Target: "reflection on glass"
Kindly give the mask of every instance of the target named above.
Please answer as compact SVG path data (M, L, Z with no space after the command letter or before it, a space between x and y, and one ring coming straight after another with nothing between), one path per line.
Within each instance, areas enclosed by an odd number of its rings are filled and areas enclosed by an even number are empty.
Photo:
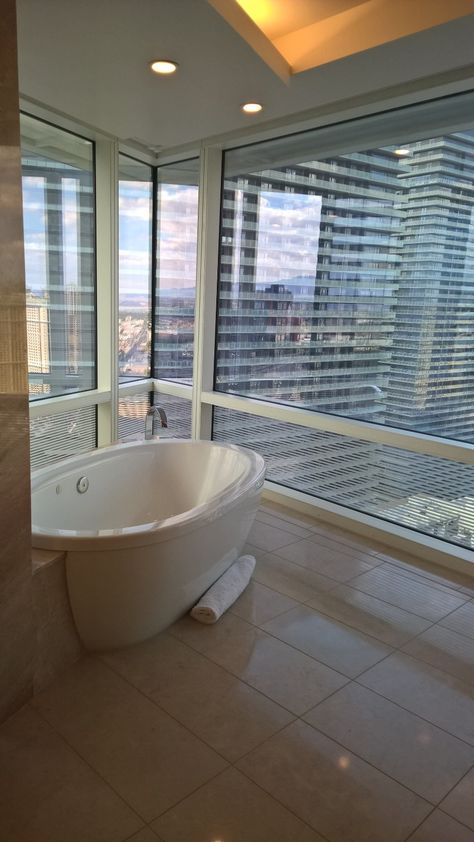
M119 376L121 382L150 376L151 366L150 354L151 330L151 244L152 222L152 170L149 166L121 154L119 160Z
M359 511L370 514L458 545L474 549L474 466L383 445L333 433L215 407L213 413L213 440L241 444L260 452L266 459L268 480Z
M298 405L306 408L474 442L474 200L474 132L462 132L413 142L391 147L350 152L319 160L298 161L243 174L234 167L242 167L245 150L226 153L222 212L216 389ZM279 159L284 159L283 141L279 141ZM291 160L291 137L286 161Z
M156 289L154 376L186 383L192 383L197 242L199 160L198 158L158 168L157 266Z
M21 115L24 231L27 302L27 330L30 398L35 398L85 390L95 387L95 250L93 143L25 115Z
M221 244L215 384L217 389L474 443L474 131L466 131L407 142L404 137L391 147L350 151L350 135L342 128L332 157L310 158L311 134L244 148L226 153L221 218ZM268 458L268 478L302 491L470 548L474 548L473 467L331 433L214 409L214 438L252 446ZM318 149L318 133L314 132L314 149ZM305 148L299 156L291 150Z

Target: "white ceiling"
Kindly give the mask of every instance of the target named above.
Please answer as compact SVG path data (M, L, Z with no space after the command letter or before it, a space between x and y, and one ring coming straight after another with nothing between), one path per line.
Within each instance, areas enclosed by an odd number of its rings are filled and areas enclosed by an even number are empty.
M20 88L22 94L124 140L134 138L149 146L171 147L292 114L330 102L470 64L474 39L474 15L299 74L285 85L205 0L17 0ZM179 71L174 77L160 78L148 71L148 61L161 55L179 61ZM256 118L245 117L239 110L240 103L255 99L264 103L265 111Z

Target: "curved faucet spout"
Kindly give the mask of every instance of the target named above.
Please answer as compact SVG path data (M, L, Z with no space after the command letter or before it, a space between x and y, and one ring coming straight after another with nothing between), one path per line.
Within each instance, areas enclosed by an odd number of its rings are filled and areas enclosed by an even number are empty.
M148 411L145 418L145 440L149 440L153 437L154 433L155 420L157 416L159 416L161 428L168 428L168 423L166 413L162 407L156 406L151 406Z

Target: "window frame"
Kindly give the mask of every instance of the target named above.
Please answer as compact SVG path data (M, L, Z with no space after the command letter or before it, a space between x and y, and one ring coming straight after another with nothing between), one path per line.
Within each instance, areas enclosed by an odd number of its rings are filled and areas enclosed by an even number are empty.
M96 176L102 173L102 191L96 190L97 211L96 215L97 249L106 253L97 268L98 316L100 327L97 344L99 376L96 389L88 392L38 400L31 405L31 417L63 411L70 406L98 405L99 445L109 444L116 439L118 395L153 390L156 400L161 393L192 400L193 438L212 439L212 410L215 405L321 430L331 431L373 442L383 443L417 453L443 457L467 465L474 465L474 444L303 409L254 398L247 398L214 390L215 339L217 290L220 242L220 218L223 174L222 157L225 150L311 130L347 123L349 119L368 118L404 107L414 108L459 94L472 93L461 74L449 77L422 81L381 93L378 100L372 96L322 107L295 122L288 119L276 121L263 130L237 131L230 135L210 139L188 149L153 154L131 148L100 132L81 130L85 137L96 141L97 165ZM119 151L155 167L200 155L200 176L195 326L195 349L192 386L151 378L118 385L116 360L118 307L117 236L117 168ZM266 482L266 493L270 498L293 506L367 535L368 531L380 540L439 562L457 570L472 571L473 551L415 531L297 491ZM77 122L49 114L49 122L61 128L77 131ZM49 111L28 103L25 109L32 116L43 118ZM102 344L108 344L108 354L100 344L100 335L103 328L100 318L101 306L107 322ZM102 220L102 229L97 221L102 207Z

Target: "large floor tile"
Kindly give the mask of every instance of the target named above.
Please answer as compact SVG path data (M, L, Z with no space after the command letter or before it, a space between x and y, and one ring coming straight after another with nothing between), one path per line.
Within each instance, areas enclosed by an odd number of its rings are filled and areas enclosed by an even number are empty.
M146 821L150 821L223 769L227 763L195 736L103 664L91 659L83 659L33 701L43 715L91 765Z
M311 540L302 540L288 546L278 547L277 554L289 561L307 568L314 572L331 578L339 582L345 582L371 569L381 562L374 558L373 562L369 560L369 556L354 552L351 556L349 548L345 551L341 544L341 549L329 546L322 542Z
M379 554L385 565L396 568L395 572L424 582L428 580L431 585L452 591L459 591L464 584L469 584L468 577L455 571L451 571L438 565L434 565L420 559L415 559L411 561L407 561L384 554Z
M464 635L474 639L474 601L469 601L440 621L440 625L444 626Z
M384 644L329 617L324 616L305 606L300 606L265 624L263 628L273 635L325 664L349 677L354 677L387 656L392 650Z
M358 682L388 698L450 733L474 745L474 692L472 686L462 682L450 675L403 653L395 653L380 664L376 665L358 678Z
M328 540L341 544L353 550L373 554L380 552L384 552L387 548L387 546L376 540L348 530L343 529L334 525L324 523L320 521L315 521L313 525L313 532Z
M159 838L155 832L149 827L145 827L145 828L125 841L128 842L159 842Z
M242 594L232 606L231 611L238 616L252 624L259 625L296 606L298 602L256 581L252 580Z
M468 826L474 831L474 767L458 784L440 805L442 810L446 812L464 824Z
M440 625L431 627L418 637L403 646L403 651L468 683L474 684L474 645L471 639L467 637Z
M426 581L426 583L398 573L387 565L384 569L380 567L365 573L352 580L351 586L426 619L433 621L439 620L455 609L464 604L465 598L439 588Z
M294 718L287 711L230 674L224 669L170 636L162 635L153 640L106 655L107 663L179 721L226 758L233 762L258 745Z
M338 585L335 580L321 575L299 565L288 561L274 554L267 554L262 558L258 559L253 579L263 584L298 601L307 601L321 592L325 592L334 588Z
M257 559L265 555L268 552L264 549L259 548L249 543L246 543L243 548L242 555L249 555L253 556Z
M279 640L258 629L254 629L246 634L237 636L209 650L208 656L272 699L297 715L301 714L344 684L348 680L335 671Z
M319 595L308 602L309 606L374 637L391 646L398 647L430 626L430 621L424 619L356 589L345 585L340 585L328 593Z
M429 801L437 804L470 768L474 761L474 750L463 742L371 691L353 682L324 701L306 715L305 720L321 731Z
M317 521L314 516L294 509L285 505L264 499L260 506L260 511L267 514L275 516L282 520L290 522L305 528L312 529Z
M204 653L211 647L230 636L234 636L239 633L245 633L251 628L251 624L229 611L221 617L217 623L208 625L198 622L189 615L183 617L167 629L167 633L178 639L199 652Z
M248 538L248 543L266 551L271 552L276 549L292 543L298 540L299 537L290 532L265 523L261 521L256 520L251 529Z
M298 538L304 538L312 534L312 529L303 526L293 519L290 520L281 518L276 515L264 510L259 510L257 514L257 520L268 525L281 530L286 531Z
M439 810L435 810L420 826L409 839L409 842L474 842L474 833L468 828L453 819Z
M144 824L111 788L71 749L36 712L27 707L3 724L0 730L0 837L9 842L90 842L123 842Z
M328 839L335 842L402 842L430 811L429 804L305 723L297 721L241 760L238 765L248 776Z
M165 814L153 824L162 839L166 842L214 842L221 840L227 842L323 842L322 838L270 796L235 769L229 769Z

